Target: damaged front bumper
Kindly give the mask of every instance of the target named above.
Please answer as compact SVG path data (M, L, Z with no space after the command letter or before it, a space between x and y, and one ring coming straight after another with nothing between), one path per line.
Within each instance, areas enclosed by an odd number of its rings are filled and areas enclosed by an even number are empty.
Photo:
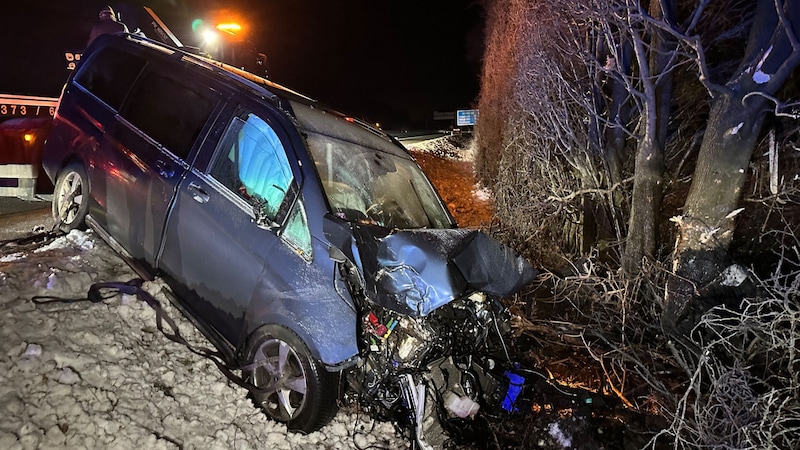
M427 316L435 309L475 291L479 291L500 297L507 297L514 294L534 279L536 272L526 260L509 248L480 231L465 229L427 229L386 232L384 228L354 224L353 234L359 254L359 266L364 276L366 297L380 306L413 316Z
M394 421L408 428L420 448L442 448L454 424L472 420L485 404L499 405L506 394L493 370L510 362L503 336L510 330L510 315L498 299L513 295L533 280L537 272L519 255L480 231L461 229L430 229L391 231L370 225L348 224L346 235L332 236L331 241L340 243L335 258L342 263L341 271L358 306L360 362L348 372L348 378L361 406L380 418Z

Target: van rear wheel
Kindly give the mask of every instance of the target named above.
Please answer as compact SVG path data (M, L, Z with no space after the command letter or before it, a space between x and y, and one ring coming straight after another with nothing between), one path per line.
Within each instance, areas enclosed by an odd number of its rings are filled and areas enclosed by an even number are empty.
M254 401L272 419L286 424L290 430L306 433L316 431L328 423L338 410L336 402L337 390L335 375L327 372L311 355L307 347L292 331L280 326L268 325L258 330L250 341L248 353L250 364L244 375L249 382L260 390L252 394Z
M54 187L54 194L52 204L52 215L59 228L66 232L74 229L85 229L86 225L85 220L88 210L89 193L87 176L84 167L77 163L72 163L64 168L59 174Z

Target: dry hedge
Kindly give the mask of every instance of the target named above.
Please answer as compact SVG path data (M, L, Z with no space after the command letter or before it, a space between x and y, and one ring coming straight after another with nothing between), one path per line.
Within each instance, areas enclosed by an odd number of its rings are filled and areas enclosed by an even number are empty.
M558 373L558 356L543 353L573 354L566 364L592 364L591 377L576 381L619 397L632 409L664 418L667 424L652 433L651 448L795 448L800 440L799 284L800 264L800 154L800 128L795 119L771 118L749 169L749 180L743 201L748 213L739 216L732 257L748 269L751 291L726 292L716 306L706 311L692 333L684 338L667 336L660 324L673 230L666 219L680 212L703 129L706 91L686 72L676 71L681 84L671 137L667 143L663 219L659 233L664 244L654 260L643 260L641 275L632 279L620 275L615 257L624 243L629 191L630 160L623 161L624 177L613 184L601 156L593 146L593 126L606 126L586 118L593 107L590 91L602 62L579 58L575 48L587 43L589 23L578 24L577 32L560 28L557 9L564 5L546 1L496 0L488 3L487 43L475 145L477 175L495 194L496 227L491 232L546 270L538 283L515 299L517 333L541 345L530 358ZM799 81L786 88L800 94ZM724 63L715 69L730 70Z

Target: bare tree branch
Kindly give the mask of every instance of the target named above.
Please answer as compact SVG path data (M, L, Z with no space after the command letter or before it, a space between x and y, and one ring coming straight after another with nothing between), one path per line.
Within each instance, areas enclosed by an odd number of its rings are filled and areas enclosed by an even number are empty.
M706 88L710 96L713 98L718 94L725 94L730 93L730 89L711 80L711 73L700 36L691 34L699 21L706 6L709 4L710 0L703 0L694 11L689 25L686 31L681 32L671 25L662 20L656 20L649 15L641 11L637 14L637 18L643 20L660 29L670 34L675 38L683 42L695 52L695 63L697 64L699 72L699 80Z
M785 13L783 9L781 0L774 0L775 9L779 19L786 32L788 38L791 43L794 52L800 52L800 42L798 38L793 29L792 21L787 18ZM787 0L788 2L793 0Z
M794 119L800 118L800 114L796 113L787 113L782 111L782 109L789 108L795 106L800 105L800 102L797 102L786 105L783 104L780 100L773 96L760 91L756 91L746 94L742 99L742 104L744 104L747 99L755 96L762 97L770 101L775 105L773 113L776 117L785 117L789 118Z
M622 181L613 185L607 189L584 189L575 191L568 195L562 197L548 196L546 200L550 201L563 202L561 203L569 202L580 196L591 194L609 195L624 185L633 181L633 177L629 177Z

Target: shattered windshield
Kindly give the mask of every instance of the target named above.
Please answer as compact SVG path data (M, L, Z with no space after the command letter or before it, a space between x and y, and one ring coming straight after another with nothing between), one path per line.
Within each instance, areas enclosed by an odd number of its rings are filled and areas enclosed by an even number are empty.
M444 228L453 228L455 224L428 179L409 155L389 141L339 117L301 104L295 104L294 110L306 136L306 140L333 212L336 216L348 221L371 224L393 229Z

